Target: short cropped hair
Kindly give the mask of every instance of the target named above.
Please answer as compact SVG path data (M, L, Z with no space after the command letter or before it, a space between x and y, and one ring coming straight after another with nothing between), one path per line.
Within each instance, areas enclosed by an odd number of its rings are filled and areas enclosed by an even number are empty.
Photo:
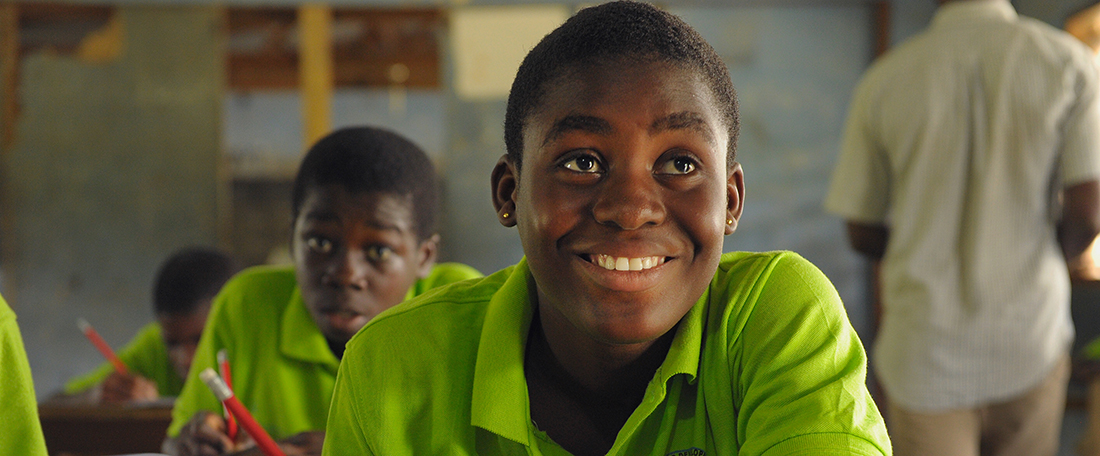
M185 315L195 312L201 304L213 298L220 290L227 280L233 276L239 269L237 262L229 255L219 250L203 247L188 247L173 253L162 265L157 272L154 287L154 310L156 314Z
M527 55L519 68L509 94L504 126L506 148L509 157L517 166L521 165L523 146L523 129L529 117L540 108L547 84L577 68L605 62L666 62L699 72L710 89L729 136L727 155L728 166L733 167L739 130L739 117L736 96L727 68L717 53L694 29L677 17L648 4L632 1L615 1L583 9L541 40Z
M344 128L329 134L312 146L301 163L292 191L292 210L293 220L297 220L304 200L309 191L320 186L339 185L352 194L376 192L400 196L411 196L416 234L421 241L435 235L437 200L436 176L432 162L420 148L399 134L379 128L362 126Z

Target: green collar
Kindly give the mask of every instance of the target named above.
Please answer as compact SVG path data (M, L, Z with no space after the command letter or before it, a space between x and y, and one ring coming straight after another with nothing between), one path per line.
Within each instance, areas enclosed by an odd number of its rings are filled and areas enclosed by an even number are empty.
M317 326L305 305L301 295L300 289L296 286L284 311L281 320L279 340L279 350L284 356L301 361L325 365L335 373L339 365L339 361L331 351L324 336Z
M471 407L471 424L523 445L533 446L529 399L523 367L525 345L533 314L529 291L530 270L524 257L513 269L505 282L489 301L481 334L474 374ZM689 382L694 383L698 372L708 290L681 320L667 356L648 387L642 404L624 426L624 431L632 432L664 398L668 381L673 375L686 374Z

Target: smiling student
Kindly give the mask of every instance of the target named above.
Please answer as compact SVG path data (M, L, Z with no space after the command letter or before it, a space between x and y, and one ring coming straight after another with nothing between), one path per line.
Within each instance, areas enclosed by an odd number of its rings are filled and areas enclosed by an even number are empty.
M230 281L216 299L184 389L175 406L164 451L179 455L220 454L240 449L249 443L228 438L221 404L197 376L203 369L216 366L216 352L226 349L235 394L274 439L284 439L287 453L317 454L321 443L339 360L348 339L374 316L406 299L440 285L480 276L474 268L454 263L435 264L439 238L435 231L436 197L435 174L430 160L418 147L396 133L369 127L340 129L317 142L304 157L294 184L292 199L293 231L291 242L294 267L257 267L244 271Z
M865 354L833 287L820 271L792 252L722 254L724 236L734 233L744 202L744 175L734 156L738 127L737 105L727 69L711 47L683 21L642 2L613 2L583 10L545 38L526 57L512 86L505 119L506 153L492 173L493 202L501 224L517 227L526 257L517 264L478 281L468 281L412 301L377 317L350 341L338 378L324 446L325 455L493 454L678 455L890 454L884 423L865 386Z

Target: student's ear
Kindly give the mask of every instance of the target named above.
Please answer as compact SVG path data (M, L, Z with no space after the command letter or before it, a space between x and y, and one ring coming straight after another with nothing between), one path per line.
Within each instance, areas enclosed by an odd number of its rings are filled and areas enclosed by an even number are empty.
M730 235L736 230L739 219L742 215L744 199L744 184L743 171L740 163L734 162L733 166L731 167L727 183L727 214L725 234Z
M419 278L424 278L428 276L433 268L437 258L440 239L440 235L436 234L429 238L421 241L418 247L419 252L419 261L417 265L417 273Z
M491 183L493 204L497 214L499 222L506 227L512 227L516 225L516 205L515 200L518 183L518 173L514 165L507 155L503 155L498 161L491 174Z

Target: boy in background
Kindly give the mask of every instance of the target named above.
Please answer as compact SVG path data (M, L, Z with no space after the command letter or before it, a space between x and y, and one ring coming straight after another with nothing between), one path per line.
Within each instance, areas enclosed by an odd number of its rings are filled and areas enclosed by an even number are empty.
M408 139L389 131L370 127L352 127L333 132L316 143L304 157L293 186L291 207L293 220L291 244L293 266L249 268L232 279L216 299L190 375L175 406L163 452L179 455L222 454L248 448L251 443L244 431L230 437L220 403L198 376L204 368L216 368L216 354L224 348L231 365L231 377L235 395L287 454L319 454L337 371L347 340L377 314L431 288L481 275L476 270L458 263L435 263L440 236L436 233L437 191L434 167L425 153Z
M203 330L211 302L222 286L238 269L235 260L225 253L211 248L193 247L178 251L167 259L158 272L155 280L153 306L157 321L147 325L117 354L130 370L128 374L118 373L108 361L87 374L70 380L64 388L63 398L89 403L150 402L161 397L174 397L179 395Z

